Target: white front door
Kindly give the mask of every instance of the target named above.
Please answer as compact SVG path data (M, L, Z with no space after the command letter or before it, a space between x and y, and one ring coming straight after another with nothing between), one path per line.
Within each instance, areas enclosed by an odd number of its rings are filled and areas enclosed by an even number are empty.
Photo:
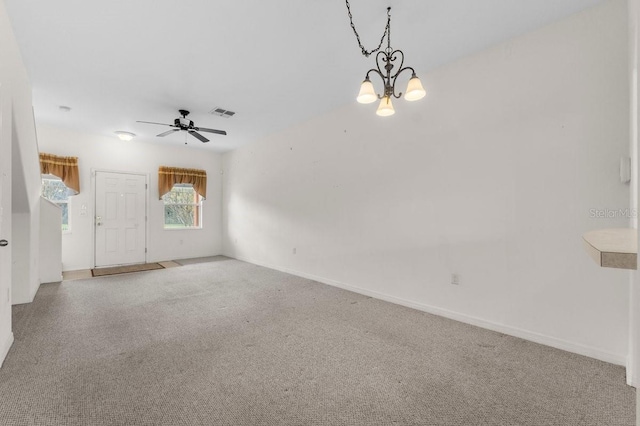
M12 143L11 102L7 93L7 86L0 84L0 207L0 368L13 340L12 327L12 305L13 297L11 293L12 287L12 249L13 245L12 236L12 205L11 201Z
M0 117L0 132L3 140L0 140L0 148L2 148L3 154L0 158L0 296L3 300L0 304L0 322L6 321L11 319L11 313L10 309L11 303L11 291L12 273L11 257L12 247L8 245L11 238L11 177L10 173L11 163L11 138L4 138L7 134L6 130L2 128L2 117ZM2 364L2 345L4 342L0 341L0 367ZM9 307L9 312L4 311L3 306Z
M146 257L146 175L96 171L95 179L95 267L141 263L145 263Z

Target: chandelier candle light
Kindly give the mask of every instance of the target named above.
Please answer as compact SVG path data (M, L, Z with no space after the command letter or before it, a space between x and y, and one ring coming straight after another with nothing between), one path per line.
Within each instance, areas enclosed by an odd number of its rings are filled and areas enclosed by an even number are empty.
M391 18L390 13L391 7L387 7L387 23L382 37L379 46L371 51L367 51L362 44L353 22L349 1L345 0L351 25L362 53L366 58L376 52L376 67L369 70L366 74L365 79L361 84L360 91L357 97L357 102L365 104L372 103L379 99L380 101L376 114L380 116L389 116L395 113L391 99L392 97L399 98L402 96L402 92L396 94L395 86L398 76L406 70L410 70L412 74L405 92L404 98L409 101L415 101L424 97L426 93L415 71L412 67L403 67L404 63L404 53L400 50L395 50L391 48L390 37L390 22ZM384 91L382 95L377 95L370 79L370 73L377 74L383 81L384 87ZM384 42L385 36L387 40L387 46L384 50L380 50ZM394 62L399 59L399 64L396 72L392 71L395 67Z

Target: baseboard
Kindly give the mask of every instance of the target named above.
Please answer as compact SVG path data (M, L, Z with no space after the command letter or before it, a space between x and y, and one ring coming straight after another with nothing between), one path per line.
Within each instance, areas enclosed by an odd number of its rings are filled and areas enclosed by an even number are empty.
M627 360L626 365L626 381L627 385L632 386L637 388L639 383L635 373L635 368L634 370L633 364L630 360L630 356Z
M1 368L6 357L14 341L14 337L12 332L10 332L6 340L0 349L0 368Z
M220 253L217 254L198 255L194 256L187 256L173 257L170 259L163 259L157 260L149 259L148 258L147 263L155 263L171 261L175 261L188 259L203 258L208 257L225 256L224 254Z
M305 278L360 294L447 318L530 341L614 364L622 366L627 366L627 359L625 355L613 353L597 348L561 339L535 332L490 321L480 318L438 307L412 301L346 284L338 281L291 269L268 264L239 256L224 255L232 258Z
M34 287L31 292L30 297L30 301L29 303L33 302L33 301L35 298L36 294L39 289L41 284L40 280L38 280L37 286ZM60 281L62 281L61 279Z
M32 288L29 292L29 293L25 299L19 298L21 297L16 296L16 294L12 292L12 297L11 306L16 305L27 304L32 303L38 290L39 290L41 284L39 280L37 284L37 285Z

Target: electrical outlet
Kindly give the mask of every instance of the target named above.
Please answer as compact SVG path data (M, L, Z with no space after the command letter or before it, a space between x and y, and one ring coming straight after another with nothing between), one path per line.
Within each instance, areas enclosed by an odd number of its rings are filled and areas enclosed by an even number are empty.
M292 252L294 255L297 254L297 248L294 247L292 250Z
M459 285L460 283L460 277L459 275L454 273L455 274L451 274L451 284L454 285Z

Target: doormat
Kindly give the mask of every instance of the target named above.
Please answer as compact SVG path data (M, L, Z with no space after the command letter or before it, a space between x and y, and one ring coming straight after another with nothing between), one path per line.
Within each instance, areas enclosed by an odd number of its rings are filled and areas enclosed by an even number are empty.
M129 265L103 268L92 269L91 272L93 277L120 274L126 273L146 271L160 269L164 269L164 266L158 263L150 263L146 264Z

